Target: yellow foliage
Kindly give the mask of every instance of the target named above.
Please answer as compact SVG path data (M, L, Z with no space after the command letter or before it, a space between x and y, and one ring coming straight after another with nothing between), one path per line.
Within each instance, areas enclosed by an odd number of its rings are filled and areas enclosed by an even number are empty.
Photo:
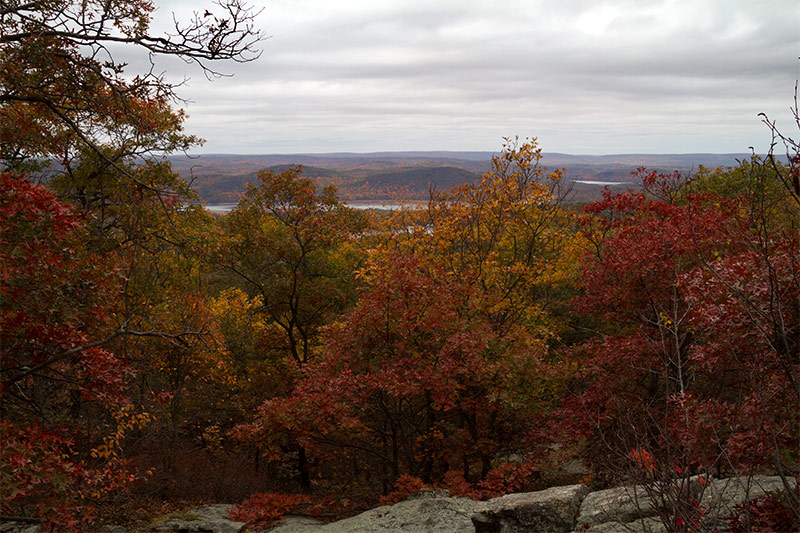
M501 330L515 323L527 325L533 333L547 338L556 330L545 309L574 278L573 270L578 252L573 243L571 215L560 206L564 197L561 171L548 172L540 166L541 152L534 139L520 141L507 139L502 153L493 159L491 170L483 175L479 183L464 185L446 193L434 195L426 209L404 210L395 214L377 233L382 236L373 252L373 261L398 248L427 258L431 265L443 265L447 273L480 286L480 300L472 303L490 316Z
M152 420L152 416L146 412L136 412L132 405L123 405L112 411L112 415L116 424L116 428L102 439L104 441L92 450L89 454L94 458L103 460L107 462L119 459L122 443L126 434L133 430L139 430L144 428Z

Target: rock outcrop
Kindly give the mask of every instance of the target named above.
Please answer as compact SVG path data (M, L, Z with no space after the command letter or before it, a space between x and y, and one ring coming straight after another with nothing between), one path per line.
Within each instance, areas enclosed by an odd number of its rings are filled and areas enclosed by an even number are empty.
M769 492L785 492L784 484L780 476L770 476L757 475L753 476L743 476L716 480L710 483L702 495L700 503L706 510L706 522L713 526L718 527L724 526L727 518L734 511L736 506L763 496ZM795 490L798 482L792 478L786 478L791 489Z
M149 529L154 533L171 533L175 532L186 533L194 532L201 533L242 533L246 524L230 520L226 515L232 506L224 504L215 504L199 507L191 510L178 516L172 517Z
M289 516L272 529L271 533L486 533L561 532L584 531L591 533L667 533L660 516L670 514L669 503L679 496L685 501L697 498L704 509L703 526L711 529L724 528L728 518L736 506L774 491L785 491L784 484L779 476L751 476L716 480L705 482L696 477L685 481L681 487L636 486L616 488L592 492L584 485L563 486L535 492L511 494L484 502L450 496L446 490L424 490L399 503L375 508L353 517L328 524L306 517ZM242 533L245 524L227 519L228 505L209 505L176 515L171 515L144 529L129 530L133 533ZM0 523L0 533L40 533L37 525ZM122 526L106 526L107 533L126 533ZM789 484L794 490L798 483L790 477Z
M326 525L324 522L308 517L288 515L283 518L278 525L270 529L270 533L314 533L320 530L320 528Z
M628 524L646 531L654 529L647 519L666 513L672 512L670 506L672 502L685 502L691 499L699 499L704 486L697 475L688 479L684 479L678 484L665 485L660 484L619 487L590 493L583 502L576 524L578 528L588 528L592 531L611 530L611 524Z
M625 523L632 522L640 518L655 515L658 511L651 501L644 486L631 486L629 487L619 487L590 493L584 500L577 518L577 527L582 528L595 526L610 522L618 522Z
M386 533L390 532L421 533L450 533L474 531L471 519L476 507L480 502L460 497L450 497L446 490L424 490L396 504L379 507L350 518L326 525L314 531L321 533Z
M511 494L490 500L477 505L472 520L476 533L487 533L491 532L510 533L537 531L557 532L558 531L569 532L574 529L575 518L581 507L581 502L590 491L585 485L571 485L562 487L556 487L536 492Z
M584 500L576 524L576 529L594 533L666 533L669 529L662 523L661 516L672 514L674 510L670 508L670 502L696 500L703 510L702 524L711 530L725 527L736 506L765 495L768 491L785 491L780 476L747 476L715 480L706 482L696 476L684 481L684 486L678 487L638 486L614 488L590 493ZM796 487L795 479L789 479L790 487Z
M272 530L276 533L292 532L303 533L411 532L420 533L487 533L560 532L585 531L589 533L666 533L667 529L660 517L670 513L669 501L699 499L706 510L704 522L712 528L723 526L735 506L775 490L783 490L783 484L778 476L755 476L701 482L699 476L684 480L681 486L640 486L622 487L592 492L584 485L557 487L535 492L511 494L484 502L476 502L464 498L450 497L445 491L427 490L395 505L379 507L348 519L325 525L309 523L304 525L289 521Z

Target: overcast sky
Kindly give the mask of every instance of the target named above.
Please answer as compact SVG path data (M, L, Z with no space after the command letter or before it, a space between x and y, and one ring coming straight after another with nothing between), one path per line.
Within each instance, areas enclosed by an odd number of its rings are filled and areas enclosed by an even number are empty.
M800 76L800 4L797 0L502 0L257 0L251 4L264 9L257 22L270 38L262 43L262 58L244 65L218 65L232 76L209 82L198 69L170 61L158 63L174 81L187 74L191 79L178 93L189 100L186 130L208 140L199 153L279 153L408 150L499 150L504 136L537 137L544 151L580 154L718 152L746 152L751 145L761 152L769 146L769 133L757 115L763 111L789 129L795 82ZM205 8L206 0L157 1L154 29L170 22L173 10L179 18Z

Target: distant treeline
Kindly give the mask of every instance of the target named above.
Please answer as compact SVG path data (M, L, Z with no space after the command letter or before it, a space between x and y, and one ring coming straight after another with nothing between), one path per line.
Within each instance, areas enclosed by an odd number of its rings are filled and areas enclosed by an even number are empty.
M303 175L312 179L320 187L334 185L343 200L426 200L432 190L442 191L464 183L475 183L489 167L492 154L488 152L385 152L373 154L263 155L235 155L213 154L192 159L171 157L172 166L183 178L191 181L193 188L203 200L211 204L236 203L249 183L256 183L259 170L267 169L279 172L298 165L303 165ZM640 167L663 170L679 170L685 173L696 171L701 165L708 168L730 167L747 158L748 154L631 154L594 156L551 153L543 156L543 165L551 169L565 168L565 178L573 187L572 201L592 201L600 198L602 186L574 181L604 182L615 188L626 188L612 183L624 182L636 188L641 185L630 176Z

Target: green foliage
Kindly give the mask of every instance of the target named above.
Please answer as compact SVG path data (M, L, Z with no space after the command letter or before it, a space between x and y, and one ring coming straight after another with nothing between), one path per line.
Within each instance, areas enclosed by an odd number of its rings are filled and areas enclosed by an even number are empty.
M314 356L319 330L352 303L355 297L355 271L361 259L356 240L365 227L365 221L362 214L341 204L330 187L318 194L312 180L301 177L301 168L259 174L259 186L250 186L236 209L223 219L223 235L212 259L227 278L251 297L259 297L259 311L280 333L264 341L272 344L267 348L277 354L288 354L301 365Z
M704 193L732 200L740 200L742 208L755 224L763 224L765 230L770 231L800 223L798 205L797 201L787 188L786 177L790 174L791 168L777 161L765 160L755 154L751 159L742 161L740 165L732 168L719 168L712 170L701 167L683 189L682 194Z

